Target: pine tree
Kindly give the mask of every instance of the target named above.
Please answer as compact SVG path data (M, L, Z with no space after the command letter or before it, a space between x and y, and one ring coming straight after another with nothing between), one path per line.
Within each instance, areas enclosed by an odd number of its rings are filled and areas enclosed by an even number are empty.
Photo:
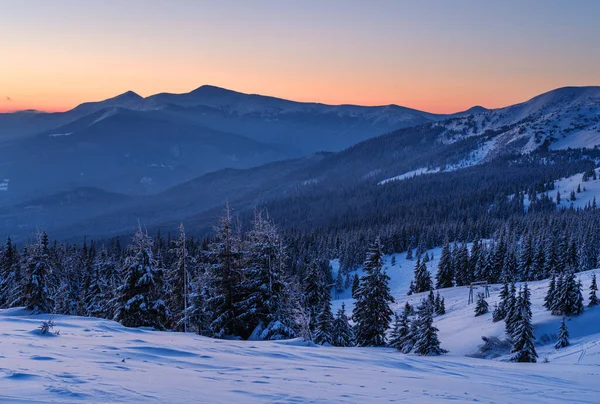
M334 326L334 318L331 309L331 300L328 293L325 293L322 302L322 308L317 318L314 342L318 344L324 345L326 344L333 345L335 337Z
M0 258L0 307L7 308L21 306L23 303L23 276L18 249L14 245L10 237L8 237ZM23 255L27 255L25 250Z
M318 266L316 262L312 262L309 266L304 277L304 295L307 315L309 320L310 329L312 337L317 329L318 317L324 304L325 294L325 286Z
M477 301L475 309L475 317L480 316L489 312L489 306L485 298L483 293L478 293L477 297Z
M270 323L275 322L283 324L287 322L286 314L279 309L283 306L284 294L287 286L287 282L284 264L286 260L283 244L273 223L263 218L260 212L256 211L252 229L249 233L244 247L243 268L241 272L241 280L237 287L240 298L234 305L237 315L237 324L244 324L245 333L241 336L245 337L248 332L253 332L256 327L268 328ZM318 292L321 296L326 295L329 300L329 290L320 290L325 286L320 284ZM324 303L324 297L320 297L320 306L315 307L315 319ZM330 310L328 315L332 318Z
M547 310L551 310L554 305L555 296L556 290L556 277L557 276L553 275L549 284L549 286L548 290L544 299L544 306Z
M138 327L142 326L153 327L160 330L165 330L168 319L168 309L163 299L167 292L165 286L163 269L158 267L152 251L152 240L140 227L134 236L133 243L130 247L130 252L125 261L123 271L125 275L124 284L118 289L118 307L115 319L128 327Z
M28 310L32 310L34 314L43 313L52 313L54 306L54 302L50 282L53 270L50 261L48 244L49 244L47 233L38 234L36 242L29 247L25 265L24 302Z
M353 280L352 283L351 294L354 299L356 299L356 293L359 287L360 281L358 274L354 274Z
M506 317L509 303L508 300L510 296L510 292L508 284L506 280L504 281L503 287L499 295L500 297L500 302L495 307L493 314L493 322L497 322L504 319Z
M383 256L381 243L379 239L370 247L364 265L364 270L366 274L361 280L357 293L357 297L353 313L353 317L356 324L356 332L357 344L360 346L381 346L385 345L386 333L393 313L389 306L394 300L390 293L388 284L390 278L383 270Z
M90 286L86 291L85 306L86 315L88 316L102 318L107 318L110 313L110 306L111 296L108 296L109 288L102 265L103 263L103 259L96 259L92 267L92 274ZM99 255L105 255L106 251L102 249Z
M454 285L455 272L449 243L447 240L444 245L441 253L440 260L438 266L438 271L436 277L436 289L453 287Z
M555 345L555 349L559 349L570 345L569 340L569 334L568 329L566 325L566 321L565 317L563 317L561 325L559 329L558 339Z
M505 308L506 312L505 321L505 330L508 337L511 338L515 328L517 322L520 315L518 307L518 300L516 294L516 288L514 283L511 283L509 294L506 300Z
M228 206L226 206L225 214L221 219L216 231L216 238L208 247L208 258L211 264L208 268L207 283L206 312L210 317L208 328L209 335L216 338L223 338L227 336L239 335L241 326L237 323L236 306L240 298L238 287L241 278L240 259L240 241L238 236L233 233L232 222Z
M420 258L417 258L417 262L415 268L414 293L420 293L432 290L433 288L433 284L428 270L426 264L421 261Z
M596 293L598 289L596 280L596 276L595 272L592 276L592 283L591 281L589 300L588 307L594 307L600 304L600 302L596 294Z
M422 307L418 314L417 325L417 332L414 338L414 346L412 350L415 353L419 355L438 355L448 352L440 347L440 342L437 335L438 329L433 324L433 307L427 302L423 302Z
M401 328L401 317L398 313L394 313L394 320L391 331L389 335L388 345L389 347L398 349L400 347L403 336L400 334Z
M172 329L176 331L187 331L187 318L188 300L190 292L190 286L188 270L189 258L186 233L182 222L179 227L179 236L174 242L174 247L170 252L177 258L168 273L168 280L169 293L167 302L171 316L170 321Z
M440 291L438 291L435 298L434 307L435 314L439 315L443 315L446 313L445 309L445 305L444 298L442 298L439 292Z
M517 304L517 309L519 313L518 320L515 325L512 337L513 343L513 347L511 351L513 355L509 360L513 362L536 362L536 358L538 357L534 344L535 339L533 331L533 327L531 321L532 316L531 311L530 293L526 282L525 283L519 296Z
M343 302L341 307L338 311L335 318L334 322L333 331L333 343L332 345L340 347L349 347L355 345L355 338L352 326L350 325L348 317L346 315L345 309L345 305Z

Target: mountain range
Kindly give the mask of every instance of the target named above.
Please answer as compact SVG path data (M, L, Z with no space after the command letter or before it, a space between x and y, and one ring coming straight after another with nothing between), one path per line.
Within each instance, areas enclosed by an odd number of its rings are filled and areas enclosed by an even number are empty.
M420 174L453 171L489 162L501 156L528 153L541 149L592 148L600 144L600 87L571 87L554 90L517 105L491 110L479 107L454 115L438 115L396 106L366 107L348 105L332 106L315 103L301 103L263 96L245 94L210 86L205 86L186 94L159 94L145 98L131 92L100 102L82 104L70 111L54 114L28 112L0 115L0 133L4 140L0 149L0 178L5 178L5 191L0 192L0 232L25 237L39 228L47 229L56 237L104 236L126 233L140 220L150 227L170 228L183 219L204 228L219 214L226 199L240 212L270 200L292 198L300 190L320 195L342 189L352 198L366 188L370 189L388 181Z

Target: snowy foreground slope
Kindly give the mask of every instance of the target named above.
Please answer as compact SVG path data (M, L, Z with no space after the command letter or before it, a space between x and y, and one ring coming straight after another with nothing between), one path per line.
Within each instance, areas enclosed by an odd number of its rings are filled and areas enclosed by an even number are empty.
M112 321L89 318L57 316L55 321L59 336L40 336L36 329L47 315L33 316L21 309L0 310L0 403L46 403L59 402L126 403L157 402L164 403L197 402L216 403L249 402L336 402L345 403L388 402L581 403L597 403L600 391L600 308L587 309L583 315L568 321L572 346L556 352L550 343L536 347L541 358L538 364L518 364L506 362L506 353L491 361L464 356L475 352L482 335L502 336L504 323L492 323L490 314L475 318L472 305L466 305L468 291L465 287L441 290L446 302L447 314L436 319L442 346L451 352L441 357L421 357L401 354L389 348L343 348L311 346L299 340L276 342L228 341L208 339L197 335L126 328ZM560 319L549 315L541 305L547 281L531 282L534 324L537 338L557 332ZM404 304L414 262L405 259L405 254L396 254L396 266L391 267L391 256L387 259L397 310ZM587 291L593 271L579 274ZM499 285L491 287L490 306L496 301ZM351 299L334 300L334 308L345 302L351 306ZM436 258L429 266L433 273L440 250L434 250ZM411 303L416 303L422 296L409 296ZM541 362L546 356L550 363Z
M429 403L442 402L533 403L568 402L595 403L600 392L598 365L575 364L576 360L544 364L518 364L470 358L454 354L441 357L419 357L402 355L390 349L317 347L304 345L299 341L275 342L241 342L213 340L197 336L126 328L107 320L60 316L55 319L60 336L44 337L32 332L46 316L31 316L21 310L0 311L0 403L92 402L97 403L126 402L130 403L149 402L175 403L182 402L340 402L344 403L387 402L414 402Z

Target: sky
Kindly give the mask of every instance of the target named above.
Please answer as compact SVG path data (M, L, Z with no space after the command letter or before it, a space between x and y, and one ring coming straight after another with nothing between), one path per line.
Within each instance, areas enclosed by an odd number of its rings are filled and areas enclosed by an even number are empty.
M0 111L35 109L50 111L67 110L83 102L101 100L131 90L145 97L160 92L183 93L207 83L243 92L270 95L294 100L371 105L396 104L437 113L455 112L477 105L493 108L521 102L543 92L567 85L600 85L600 0L413 0L108 0L0 0Z

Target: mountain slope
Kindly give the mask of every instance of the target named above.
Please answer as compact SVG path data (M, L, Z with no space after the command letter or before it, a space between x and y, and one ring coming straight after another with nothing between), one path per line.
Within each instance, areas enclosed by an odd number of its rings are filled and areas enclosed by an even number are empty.
M482 135L487 133L495 137L495 144L487 153L490 157L498 154L516 152L527 153L547 143L551 149L583 148L592 148L600 143L600 87L564 87L542 94L523 103L507 107L441 121L437 125L444 129L443 138L445 142L452 142L466 137Z

